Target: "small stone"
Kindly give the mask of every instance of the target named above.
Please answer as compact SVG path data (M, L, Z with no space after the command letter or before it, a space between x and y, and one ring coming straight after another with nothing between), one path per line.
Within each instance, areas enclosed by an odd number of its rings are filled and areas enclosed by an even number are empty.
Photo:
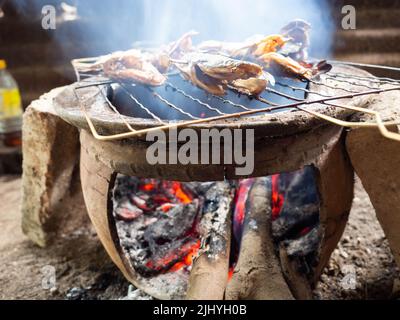
M86 291L83 289L79 287L73 287L68 291L66 296L68 300L83 300L86 294Z
M253 219L252 218L249 222L249 226L252 230L256 230L258 229L257 222Z

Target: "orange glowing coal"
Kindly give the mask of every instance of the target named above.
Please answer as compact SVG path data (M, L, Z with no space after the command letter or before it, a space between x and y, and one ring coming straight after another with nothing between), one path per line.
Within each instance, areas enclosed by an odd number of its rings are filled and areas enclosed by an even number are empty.
M160 206L160 209L165 213L169 212L175 205L171 203L164 203L164 204Z
M272 191L271 196L272 216L272 220L276 220L279 216L281 212L284 201L284 196L281 192L280 194L279 185L279 180L280 176L281 175L277 174L271 177Z
M249 192L254 182L254 179L246 179L241 181L240 182L239 187L237 192L236 195L235 207L234 212L234 230L237 235L241 234L241 232L239 232L242 228L244 222L246 211L246 203Z
M228 282L231 281L234 273L234 267L230 267L228 273Z
M178 262L173 266L171 267L170 271L174 272L179 270L185 267L191 266L194 258L197 254L200 248L201 243L199 239L195 244L191 246L189 250L187 255L181 260L183 261Z
M184 205L192 203L194 198L190 191L187 190L182 183L174 181L161 181L153 179L142 180L138 190L143 191L141 196L136 195L131 198L137 206L140 207L146 206L149 210L159 209L166 214L173 208L180 204ZM200 248L200 240L193 240L186 243L176 250L157 260L147 262L146 266L151 269L158 271L165 270L165 266L171 266L168 271L171 272L177 271L185 267L191 266L194 257L198 252ZM197 235L196 226L194 225L188 234L196 237Z
M153 191L156 187L156 183L154 182L149 182L151 183L147 183L140 186L140 189L143 191L149 192Z
M172 187L173 193L178 200L183 203L188 204L192 202L192 197L182 189L182 184L178 182L172 182Z
M166 265L170 265L173 263L172 267L167 272L175 272L187 266L191 266L193 259L199 251L200 247L200 240L197 240L195 243L191 242L185 244L177 250L177 252L172 253L156 261L150 261L146 263L146 266L154 270L162 270ZM180 261L174 263L176 260L180 259Z

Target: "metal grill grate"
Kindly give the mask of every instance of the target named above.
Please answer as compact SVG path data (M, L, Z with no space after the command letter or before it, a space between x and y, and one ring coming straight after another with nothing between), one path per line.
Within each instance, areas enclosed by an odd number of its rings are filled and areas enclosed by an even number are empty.
M309 80L314 85L343 92L343 94L331 95L318 92L296 85L280 82L276 82L276 89L268 88L264 91L270 95L276 95L287 100L287 103L278 104L263 97L263 95L258 96L248 96L249 99L254 99L263 104L263 108L253 108L226 98L208 94L213 98L232 108L232 112L224 112L209 103L190 94L171 82L166 82L166 87L172 89L176 95L180 95L206 111L215 113L215 116L201 117L197 116L182 106L174 104L151 87L145 87L151 92L153 96L165 105L188 119L182 122L172 123L165 122L160 115L140 101L140 97L132 94L129 87L133 85L116 80L110 80L99 74L79 72L85 64L91 63L94 59L78 59L72 62L77 76L78 84L74 90L82 111L95 138L101 140L115 140L142 135L155 130L164 130L217 121L250 116L258 114L275 112L279 110L296 109L310 114L337 125L350 128L361 127L377 127L383 136L390 139L400 141L400 135L387 130L386 126L400 123L396 122L384 122L378 112L364 108L340 104L336 102L357 97L379 94L385 92L400 90L400 80L380 77L367 77L348 74L331 72L323 75L325 81ZM91 118L84 105L84 100L80 95L80 89L94 87L98 89L97 94L102 95L112 111L117 114L126 126L127 132L111 135L100 135L96 129ZM104 89L111 84L117 84L135 104L151 118L158 122L159 126L147 129L135 130L128 122L125 116L120 113L117 108L108 98ZM375 122L351 122L338 119L306 108L308 105L318 104L370 114L375 118ZM342 64L360 67L375 68L395 70L400 72L400 68L332 61L331 64ZM313 95L314 99L298 98L298 96L282 92L278 88L290 89L293 93L300 92L307 96ZM357 90L330 85L330 80L358 88ZM382 85L391 85L382 89ZM227 88L231 91L235 91L235 88Z

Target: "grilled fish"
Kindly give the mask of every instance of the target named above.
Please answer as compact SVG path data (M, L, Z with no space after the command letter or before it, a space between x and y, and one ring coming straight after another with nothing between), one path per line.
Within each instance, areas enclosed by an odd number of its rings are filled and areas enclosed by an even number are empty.
M290 39L279 52L289 56L295 60L300 61L307 60L308 56L307 50L310 44L310 38L309 34L311 27L309 23L301 19L297 19L290 22L281 29L281 34Z
M183 57L184 64L177 64L178 69L181 71L185 78L194 84L210 93L217 95L224 95L228 84L236 80L243 80L251 78L259 78L263 73L262 67L254 63L237 60L221 55L197 52L188 54Z
M234 80L229 85L239 92L247 95L256 96L260 95L267 87L269 84L274 85L275 85L275 81L274 77L270 74L266 72L264 72L263 76L259 78L254 78Z
M278 76L294 76L303 79L309 80L313 77L320 73L327 72L331 70L331 66L326 61L322 61L315 65L304 65L290 58L277 53L268 53L268 54L261 56L259 60L264 61L266 69L270 71L273 75Z
M263 72L262 67L257 64L245 61L238 60L221 55L216 54L200 53L191 53L193 54L186 55L183 59L199 67L203 73L213 78L224 81L231 81L239 79L247 79L253 77L257 77L261 76Z
M251 51L251 54L256 57L258 57L268 53L275 52L282 47L291 39L278 34L276 35L271 35L264 38L254 45L254 46Z
M178 70L180 71L184 78L200 88L212 94L216 95L221 96L225 94L226 84L203 73L197 65L193 64L187 64L183 65L177 65Z
M199 51L211 53L218 53L230 56L236 58L244 58L248 57L253 56L257 57L270 52L275 52L283 46L289 39L281 35L270 35L265 37L261 36L255 36L243 42L230 42L210 41L206 41L200 44L197 48Z
M183 35L177 40L171 43L165 48L165 52L167 53L169 57L174 58L180 58L182 54L192 51L193 49L192 37L199 34L195 31L189 31Z
M128 51L115 53L111 55L102 63L104 75L112 79L127 80L153 86L158 86L164 84L166 80L166 78L145 56L140 50L130 50Z

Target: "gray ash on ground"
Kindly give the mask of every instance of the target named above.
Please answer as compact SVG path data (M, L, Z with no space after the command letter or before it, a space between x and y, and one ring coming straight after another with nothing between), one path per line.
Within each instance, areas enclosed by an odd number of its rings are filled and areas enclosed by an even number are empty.
M400 277L400 272L396 265L387 240L386 240L382 229L376 218L373 207L366 193L362 187L361 183L358 178L356 181L355 196L349 220L343 236L338 246L334 251L328 264L314 293L314 299L354 300L375 299L388 299L395 298L395 294L400 292L399 288L395 288L394 284ZM355 279L352 283L346 283L346 277Z

